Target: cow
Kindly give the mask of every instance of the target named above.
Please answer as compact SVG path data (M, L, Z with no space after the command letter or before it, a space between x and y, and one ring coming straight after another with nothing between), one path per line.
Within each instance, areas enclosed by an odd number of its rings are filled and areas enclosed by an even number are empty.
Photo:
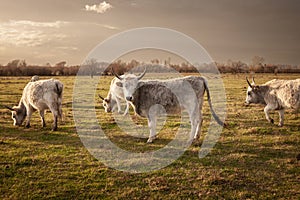
M44 118L45 109L50 109L53 115L54 121L52 129L53 131L57 131L57 120L62 117L62 102L63 84L59 80L51 79L46 80L39 80L31 81L27 84L23 90L23 93L18 105L13 107L5 106L7 108L12 111L12 118L14 122L13 125L16 126L21 126L26 118L26 122L25 127L30 128L30 120L32 113L36 110L38 111L42 121L42 127L45 127L46 125Z
M188 143L197 138L197 134L200 130L202 122L202 113L201 111L203 102L203 98L205 91L207 92L208 102L213 116L219 125L223 126L225 125L216 114L212 106L207 80L203 77L191 76L166 80L140 80L146 74L146 69L141 75L137 76L133 74L126 74L122 77L117 74L112 70L113 74L121 81L117 84L123 89L126 100L131 102L135 112L139 116L147 118L150 132L147 143L152 143L156 136L156 125L157 117L164 108L165 113L170 114L177 114L181 112L181 108L187 110L191 124L191 130ZM159 105L163 107L155 107L159 109L152 109L154 105Z
M122 87L118 86L120 81L115 77L111 82L109 92L106 98L103 98L100 94L99 96L103 101L103 103L102 103L105 110L105 112L112 112L115 108L116 104L117 105L118 111L118 113L121 113L121 105L120 101L123 100L124 100L126 101L126 108L123 115L125 115L128 113L129 109L129 102L127 101L125 99ZM124 77L124 75L119 76L122 77Z
M279 122L278 126L284 126L284 111L287 107L293 109L297 111L300 106L300 79L290 80L282 80L274 79L269 81L262 85L256 85L253 77L251 84L246 76L246 80L248 84L246 99L246 104L261 104L265 105L264 111L266 118L269 122L273 124L274 120L269 116L269 112L274 110L278 111L279 115Z

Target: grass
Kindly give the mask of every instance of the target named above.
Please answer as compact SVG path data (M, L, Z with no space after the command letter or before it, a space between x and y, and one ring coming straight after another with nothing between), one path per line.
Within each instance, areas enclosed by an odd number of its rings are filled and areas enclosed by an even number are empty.
M207 130L210 116L207 103L204 104L204 121L200 140L194 144L176 161L163 169L147 173L133 174L109 168L93 157L83 145L77 134L72 112L72 98L74 77L56 77L65 84L63 105L64 121L60 124L57 132L51 132L52 114L47 111L46 116L47 128L41 128L38 114L34 113L31 123L32 127L28 129L21 127L13 127L10 114L5 108L0 107L0 199L43 199L47 198L62 199L206 199L300 199L300 164L295 157L299 154L300 138L300 119L289 110L286 111L285 126L280 128L267 122L264 118L263 106L244 106L247 85L243 74L231 75L222 75L226 91L227 103L227 121L229 128L223 130L218 142L211 153L203 159L198 158L199 147ZM152 151L161 148L172 140L179 126L178 117L174 116L169 117L164 127L153 144L145 144L146 139L133 137L125 134L116 124L112 115L105 113L99 101L96 106L99 123L110 139L119 146L129 151L140 152ZM0 105L16 105L20 98L23 88L31 77L0 77ZM105 97L112 77L102 77L96 91ZM262 83L276 77L268 74L255 75L257 84ZM290 79L299 77L299 74L279 74L276 78ZM145 120L131 115L134 122L141 126L147 124ZM278 117L276 112L273 116L278 123Z

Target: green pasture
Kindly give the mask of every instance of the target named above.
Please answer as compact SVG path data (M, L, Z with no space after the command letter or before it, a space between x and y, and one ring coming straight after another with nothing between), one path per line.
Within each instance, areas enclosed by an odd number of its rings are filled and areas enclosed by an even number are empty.
M199 140L194 142L182 156L170 165L160 170L144 173L133 173L118 171L106 166L91 155L82 143L76 131L72 109L74 77L54 77L64 83L63 104L63 119L60 123L56 132L51 132L52 116L51 112L46 113L47 128L42 128L38 112L34 113L31 122L31 128L13 127L10 111L1 106L6 105L12 106L17 104L20 98L24 87L31 77L0 77L0 199L300 199L300 161L296 158L300 151L300 116L289 109L285 111L285 127L278 127L265 121L262 105L244 105L247 84L245 80L246 74L222 74L226 94L227 108L226 122L229 127L223 130L219 139L213 150L205 158L199 159L198 155L204 136L207 131L211 117L207 101L203 107L204 122ZM95 97L97 118L106 135L118 146L129 151L136 152L153 151L162 148L172 140L180 124L180 116L170 116L153 144L146 144L147 139L134 137L128 135L118 127L111 113L105 113L99 98ZM274 78L291 79L299 78L300 74L255 74L255 80L258 85ZM96 92L106 97L112 77L101 77ZM131 109L130 116L137 126L146 127L147 121L134 115ZM275 112L272 116L277 124L279 115ZM40 77L45 79L50 77Z

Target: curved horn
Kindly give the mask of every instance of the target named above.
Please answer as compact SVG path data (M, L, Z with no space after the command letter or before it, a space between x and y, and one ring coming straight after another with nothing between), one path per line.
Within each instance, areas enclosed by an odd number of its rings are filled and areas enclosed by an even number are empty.
M143 77L146 73L146 66L145 69L143 73L137 77L139 81L142 77L143 79Z
M123 78L122 78L117 74L115 72L112 66L111 69L111 70L114 75L120 80L123 80Z
M246 80L248 84L252 89L253 87L250 83L247 77L246 76Z
M3 104L4 107L12 111L13 111L15 110L11 107L4 105Z
M99 98L103 100L106 99L104 98L99 94L98 93Z
M256 85L254 79L254 77L252 77L252 82L255 86Z

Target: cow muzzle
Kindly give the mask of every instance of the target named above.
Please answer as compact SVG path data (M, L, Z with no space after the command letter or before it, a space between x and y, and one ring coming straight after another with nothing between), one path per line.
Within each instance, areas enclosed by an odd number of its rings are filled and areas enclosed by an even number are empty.
M126 99L128 101L132 101L133 99L133 97L131 96L127 96Z

